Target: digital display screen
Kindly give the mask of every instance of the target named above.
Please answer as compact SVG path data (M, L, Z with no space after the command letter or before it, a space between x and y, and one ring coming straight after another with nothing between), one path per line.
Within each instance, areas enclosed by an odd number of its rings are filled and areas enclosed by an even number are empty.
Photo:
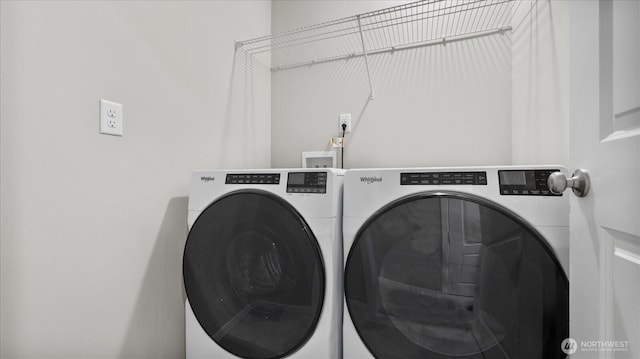
M500 180L501 184L508 185L526 185L526 177L524 171L500 171Z
M287 193L298 193L305 194L316 193L314 194L322 193L326 193L327 181L327 172L303 172L299 173L288 173L287 189Z
M549 175L558 169L532 169L530 170L504 170L498 171L499 177L500 195L506 195L529 196L561 196L561 194L555 194L551 193L548 187L547 182Z
M305 173L290 173L289 175L288 182L289 184L294 185L304 185L305 183Z

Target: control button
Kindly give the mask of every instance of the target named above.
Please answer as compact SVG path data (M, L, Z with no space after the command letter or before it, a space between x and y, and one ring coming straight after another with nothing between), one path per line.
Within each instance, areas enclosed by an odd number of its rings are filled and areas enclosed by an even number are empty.
M482 172L483 173L477 173L475 177L476 179L476 184L479 185L487 185L487 178L486 173Z

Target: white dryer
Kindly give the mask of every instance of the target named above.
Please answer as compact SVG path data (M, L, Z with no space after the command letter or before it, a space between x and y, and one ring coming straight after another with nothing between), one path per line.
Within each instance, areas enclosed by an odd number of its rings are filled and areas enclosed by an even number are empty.
M559 171L568 174L562 166L542 166L520 167L498 167L382 169L350 170L345 176L343 217L345 308L343 334L344 358L378 358L447 358L484 359L488 358L537 359L566 358L560 343L569 336L569 284L568 279L569 205L567 196L551 194L546 183L549 173Z
M187 359L202 358L230 359L235 358L268 359L277 358L341 358L342 293L342 264L341 218L343 171L331 169L313 169L285 170L264 170L198 171L193 173L188 206L189 233L184 250L183 276L187 298L185 309L186 355Z

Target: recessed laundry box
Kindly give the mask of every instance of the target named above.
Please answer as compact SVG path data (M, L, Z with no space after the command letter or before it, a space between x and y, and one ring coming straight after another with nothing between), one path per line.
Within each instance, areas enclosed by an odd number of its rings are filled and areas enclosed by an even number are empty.
M551 172L567 170L560 166L376 169L348 171L345 177L343 222L345 262L344 358L501 358L536 359L565 358L560 343L569 336L569 284L568 279L569 205L567 196L551 194L545 182Z

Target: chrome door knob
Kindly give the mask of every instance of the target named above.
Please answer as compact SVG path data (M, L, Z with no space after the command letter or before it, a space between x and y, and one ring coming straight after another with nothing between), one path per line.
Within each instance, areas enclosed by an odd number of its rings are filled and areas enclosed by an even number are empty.
M550 191L555 194L560 194L568 188L572 188L575 195L579 197L584 197L588 194L590 187L590 179L588 173L578 168L573 174L571 178L567 178L562 172L555 172L550 174L547 180L547 184Z

